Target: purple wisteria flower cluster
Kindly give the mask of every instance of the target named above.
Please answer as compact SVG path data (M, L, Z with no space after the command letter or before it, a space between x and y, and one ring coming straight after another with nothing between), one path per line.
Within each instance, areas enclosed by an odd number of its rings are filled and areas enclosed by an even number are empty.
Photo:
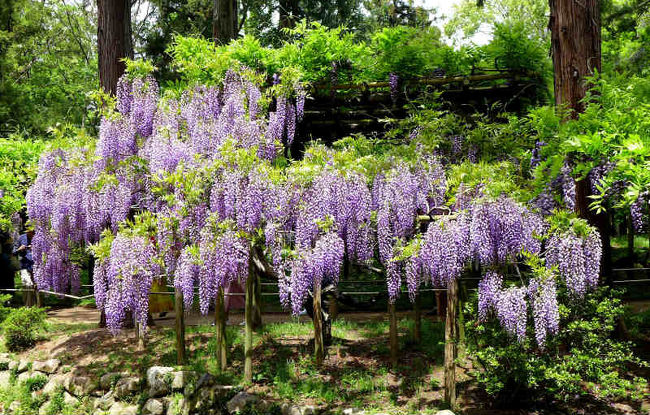
M139 323L140 330L144 331L147 325L149 300L149 295L154 278L161 274L159 265L155 261L156 251L152 243L143 236L131 236L119 233L112 242L110 257L97 261L95 265L94 282L95 296L98 307L105 311L107 327L114 333L118 331L125 322L128 311L132 314L134 321Z
M546 245L546 263L548 267L557 267L560 276L564 281L570 293L578 298L584 297L585 293L598 285L600 266L600 260L602 253L602 242L599 234L592 230L586 238L578 236L574 231L570 230L565 232L552 234Z

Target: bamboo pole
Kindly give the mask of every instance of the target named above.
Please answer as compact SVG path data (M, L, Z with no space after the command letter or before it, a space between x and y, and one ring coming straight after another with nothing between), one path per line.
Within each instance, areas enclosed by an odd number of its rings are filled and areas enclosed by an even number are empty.
M226 326L226 317L224 297L224 292L223 288L219 288L215 304L215 318L216 340L216 352L217 356L218 370L223 371L227 365L227 349Z
M390 352L390 362L393 369L397 369L398 359L398 353L399 349L397 327L397 320L395 304L389 300L388 310L389 312L389 330Z
M261 284L260 272L255 272L255 285L254 289L253 306L254 311L253 320L253 329L256 330L260 328L263 324L262 317L262 311L263 303L262 305Z
M252 382L252 364L253 344L252 340L253 334L254 314L253 303L254 303L255 287L253 261L250 261L248 278L246 279L245 304L245 343L244 380L249 383Z
M324 352L323 329L321 299L321 295L322 291L320 282L316 282L314 285L313 300L313 310L314 340L315 358L317 366L321 366L324 360Z
M184 365L186 361L185 334L184 306L183 299L183 294L181 290L175 287L175 300L174 305L175 317L176 339L177 363L179 365Z
M445 330L444 376L444 399L453 411L456 406L456 379L455 377L456 341L457 332L456 327L457 307L458 297L458 281L455 280L449 284L447 299L447 308Z
M435 78L426 78L414 80L405 80L405 86L422 85L442 85L457 82L467 83L472 82L477 82L490 80L494 80L518 78L520 75L513 72L502 72L504 73L471 75L463 76L455 76ZM362 90L380 88L390 88L390 83L386 81L378 81L380 82L363 83L359 84L353 83L343 83L332 85L315 85L314 90ZM534 77L535 73L525 73L521 75L530 77Z

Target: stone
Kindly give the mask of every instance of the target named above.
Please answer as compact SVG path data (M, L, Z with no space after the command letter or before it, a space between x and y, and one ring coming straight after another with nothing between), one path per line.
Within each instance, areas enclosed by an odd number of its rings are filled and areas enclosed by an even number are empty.
M17 380L18 383L22 383L26 382L30 379L45 376L41 373L35 372L23 372L18 375Z
M27 371L29 368L30 362L26 360L22 359L21 358L17 367L17 373L21 373Z
M3 354L0 355L0 370L9 370L10 368L9 366L13 361L9 356L3 353Z
M246 405L258 403L261 400L258 396L246 393L247 392L240 392L227 402L226 407L230 413L238 413L243 412Z
M131 395L139 390L140 382L138 378L132 377L127 377L119 380L115 386L114 391L114 397L119 398L125 397Z
M154 397L160 397L168 394L171 390L171 374L174 370L172 367L154 366L148 369L146 376L149 389L149 396Z
M119 380L128 374L121 372L110 372L105 374L100 377L99 385L102 390L110 390Z
M56 374L51 376L47 384L44 386L43 391L46 394L50 395L56 393L59 389L64 388L67 382L68 376L66 375Z
M71 365L61 365L59 369L59 372L62 373L66 373L73 372L71 371L75 368Z
M16 371L18 370L19 362L15 360L13 360L9 363L8 368L9 370Z
M450 410L443 410L441 411L437 411L435 415L456 415Z
M19 401L13 401L9 406L9 413L18 413L19 410L21 405Z
M42 372L48 374L52 374L56 372L61 363L59 359L51 359L44 361L34 361L32 365L32 370Z
M49 400L43 403L43 404L39 409L38 414L41 415L47 415L49 411L49 408L51 404L51 401Z
M9 371L1 371L0 374L0 389L4 389L9 387L10 386L11 372Z
M69 406L73 406L73 407L79 404L80 400L67 392L64 392L63 396L64 402L65 404Z
M199 379L197 383L197 390L201 389L207 386L211 386L215 384L216 378L212 375L208 373L204 373Z
M181 391L192 381L196 379L196 372L190 371L178 371L173 373L172 384L171 382L171 387L173 391Z
M141 414L144 415L162 415L164 412L164 405L162 401L157 399L148 399L144 405Z
M112 391L111 391L97 399L93 402L93 409L98 410L108 410L115 402L114 395Z
M138 407L135 405L130 405L126 403L122 402L115 402L111 407L107 415L138 415Z
M301 406L293 405L286 403L281 404L281 411L283 415L315 415L318 413L316 407L309 405L305 406Z
M69 376L65 385L65 389L72 394L76 396L81 396L88 395L92 392L97 389L97 383L90 378L85 376Z

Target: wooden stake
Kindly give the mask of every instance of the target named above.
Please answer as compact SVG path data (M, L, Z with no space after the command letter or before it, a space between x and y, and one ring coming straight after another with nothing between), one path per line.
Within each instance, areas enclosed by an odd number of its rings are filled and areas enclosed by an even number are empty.
M447 296L447 308L445 330L444 376L444 399L453 411L456 406L456 381L455 377L456 341L457 332L456 327L457 307L458 297L458 281L455 280L449 284Z
M314 336L315 359L317 366L321 366L324 360L324 352L323 329L322 315L321 296L322 291L320 281L314 285L313 302L313 314Z
M255 291L255 283L254 276L253 261L250 261L248 278L246 280L245 305L245 347L244 376L244 380L249 383L252 382L252 361L253 347L252 343L254 319L254 311L253 307Z
M217 354L218 370L223 371L227 365L227 348L226 325L226 317L224 297L224 292L223 288L220 288L216 299L215 310L215 318L216 338L217 348L216 352Z
M185 335L184 307L183 298L183 294L181 290L175 287L175 301L174 305L175 317L176 339L177 363L179 365L184 365L186 360Z
M395 369L397 368L399 347L398 340L396 311L395 304L389 300L388 310L389 312L389 327L390 349L390 360L392 368Z

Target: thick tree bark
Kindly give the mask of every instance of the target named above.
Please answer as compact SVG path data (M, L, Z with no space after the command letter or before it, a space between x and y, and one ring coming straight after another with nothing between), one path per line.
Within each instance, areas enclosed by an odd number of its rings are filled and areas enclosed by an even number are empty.
M549 28L551 32L552 52L554 71L554 88L556 105L567 111L567 117L575 119L585 110L584 99L590 86L586 79L601 71L601 25L599 0L549 0L550 12ZM603 253L601 264L603 275L611 276L611 264L610 229L609 219L606 213L596 214L589 209L591 190L589 180L585 179L576 182L576 210L579 216L586 219L600 231L603 245Z
M238 5L237 0L214 0L213 17L213 34L214 40L217 45L226 44L236 38L239 30L238 12Z
M113 95L115 94L118 80L124 72L126 67L123 58L133 58L133 49L131 37L131 0L97 0L98 14L98 61L100 85L104 91Z
M578 1L574 0L549 0L550 12L549 28L551 32L552 52L554 71L554 85L556 105L565 107L571 111L570 117L576 118L578 114L584 111L584 105L581 101L585 96L589 86L584 78L594 75L601 70L601 45L599 0Z

